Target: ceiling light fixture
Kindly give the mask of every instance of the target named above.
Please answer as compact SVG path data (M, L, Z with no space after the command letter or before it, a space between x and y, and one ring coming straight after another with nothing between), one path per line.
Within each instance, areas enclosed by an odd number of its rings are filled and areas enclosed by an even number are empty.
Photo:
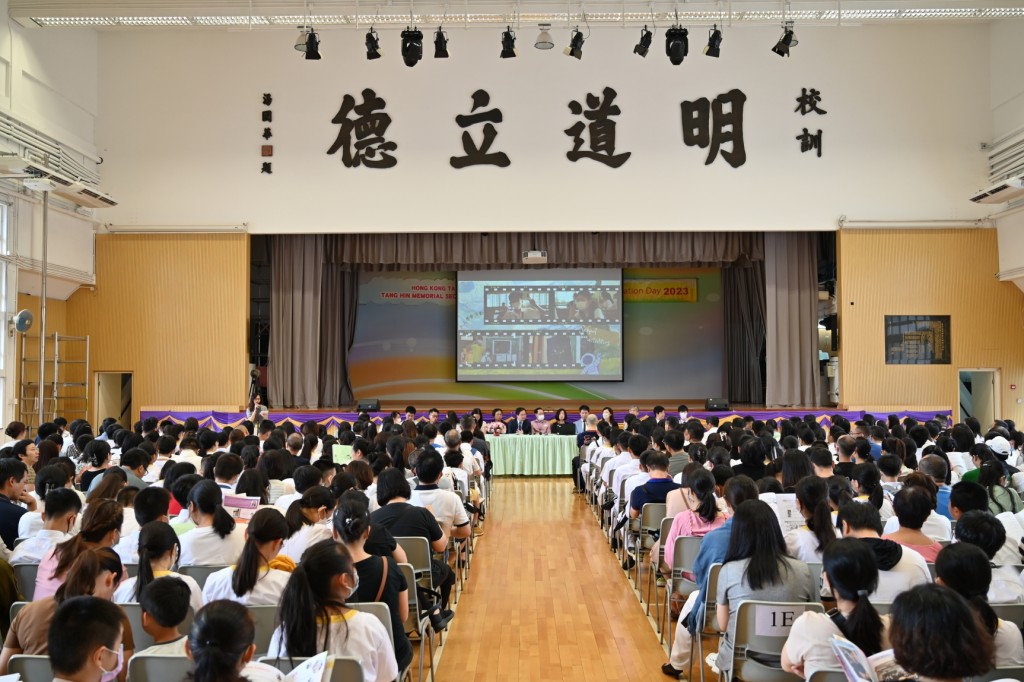
M721 31L717 29L717 23L709 33L709 38L708 43L704 50L704 54L710 57L718 58L720 55L720 46L723 39Z
M666 53L672 65L681 65L688 53L688 30L678 25L674 25L666 31Z
M401 53L405 64L409 67L413 67L422 59L423 53L423 33L416 28L411 28L407 27L401 34Z
M540 31L535 43L535 48L543 50L548 50L554 48L554 43L550 34L551 23L540 23L538 26Z
M502 33L501 42L502 47L500 55L500 58L504 59L518 57L515 48L516 37L510 26L507 26L507 30Z
M582 59L582 51L585 40L583 35L579 30L578 26L573 28L571 35L570 44L564 51L565 54L580 60Z
M641 37L639 43L634 48L633 53L642 57L646 57L653 40L653 34L645 25L641 32Z
M294 46L296 50L303 52L305 60L320 60L321 56L319 50L319 45L320 41L317 34L311 26L300 27L300 34Z
M382 55L380 49L379 36L372 26L371 26L365 37L365 43L367 54L366 56L367 60L374 60L379 59Z
M443 30L443 26L439 26L434 37L434 58L441 58L446 59L450 56L447 46L448 42L447 35Z
M786 22L783 26L783 35L772 49L773 52L781 57L790 57L790 47L798 45L798 40L796 39L793 27L793 22Z

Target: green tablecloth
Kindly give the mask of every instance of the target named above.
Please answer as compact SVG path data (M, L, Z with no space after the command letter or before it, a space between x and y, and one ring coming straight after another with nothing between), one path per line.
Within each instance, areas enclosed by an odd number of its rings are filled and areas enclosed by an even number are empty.
M505 434L500 436L487 435L486 439L490 446L493 469L493 475L513 475L536 476L571 475L571 461L578 453L575 436L541 435L532 435L522 436Z

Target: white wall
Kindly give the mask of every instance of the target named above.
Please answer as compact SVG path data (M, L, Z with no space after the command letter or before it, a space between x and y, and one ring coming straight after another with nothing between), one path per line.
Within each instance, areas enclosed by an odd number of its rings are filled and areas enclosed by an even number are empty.
M499 60L499 30L450 30L451 60L427 60L411 69L400 63L398 30L381 31L384 59L367 62L360 33L340 29L322 33L322 62L306 62L292 47L292 32L108 32L100 36L100 116L97 136L107 188L123 203L102 218L119 226L248 224L256 232L547 230L828 230L842 214L857 220L973 218L988 213L967 200L970 192L985 184L985 157L977 145L991 137L988 77L988 25L800 28L791 60L770 53L780 31L769 27L743 27L727 31L719 61L702 56L704 30L692 31L691 57L679 68L665 59L662 28L646 61L632 54L639 30L595 29L579 62L560 53L569 32L556 30L557 49L545 52L532 48L535 29L520 29L518 60ZM376 88L394 121L387 135L398 143L399 166L390 170L348 169L326 152L339 130L331 122L345 93L357 94L365 87ZM715 96L736 87L745 91L747 165L735 170L720 160L705 168L706 151L681 144L680 101ZM608 85L619 91L618 149L634 155L620 170L565 159L572 141L562 132L575 122L566 104ZM483 86L504 115L495 147L511 155L512 167L452 170L447 157L463 153L454 116L469 112L471 92ZM273 93L274 175L260 175L261 93ZM821 89L828 116L803 118L793 112L801 86ZM795 137L804 126L824 130L824 158L800 153Z
M1024 126L1024 69L1020 68L1024 60L1024 19L1006 19L992 23L990 28L991 82L991 98L993 121L993 138L997 139L1013 132Z

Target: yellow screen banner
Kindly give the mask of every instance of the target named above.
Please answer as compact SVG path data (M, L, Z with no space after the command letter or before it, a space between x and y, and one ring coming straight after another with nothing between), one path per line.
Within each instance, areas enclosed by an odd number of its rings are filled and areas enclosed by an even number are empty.
M627 280L623 282L624 292L624 300L636 302L697 302L697 278L688 279L661 279L639 280Z

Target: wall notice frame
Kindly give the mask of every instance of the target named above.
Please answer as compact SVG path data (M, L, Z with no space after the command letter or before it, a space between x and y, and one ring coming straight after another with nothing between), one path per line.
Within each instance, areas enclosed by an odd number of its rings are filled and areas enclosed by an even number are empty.
M916 364L920 365L951 364L950 316L946 315L933 316L927 315L889 316L885 315L886 364Z

